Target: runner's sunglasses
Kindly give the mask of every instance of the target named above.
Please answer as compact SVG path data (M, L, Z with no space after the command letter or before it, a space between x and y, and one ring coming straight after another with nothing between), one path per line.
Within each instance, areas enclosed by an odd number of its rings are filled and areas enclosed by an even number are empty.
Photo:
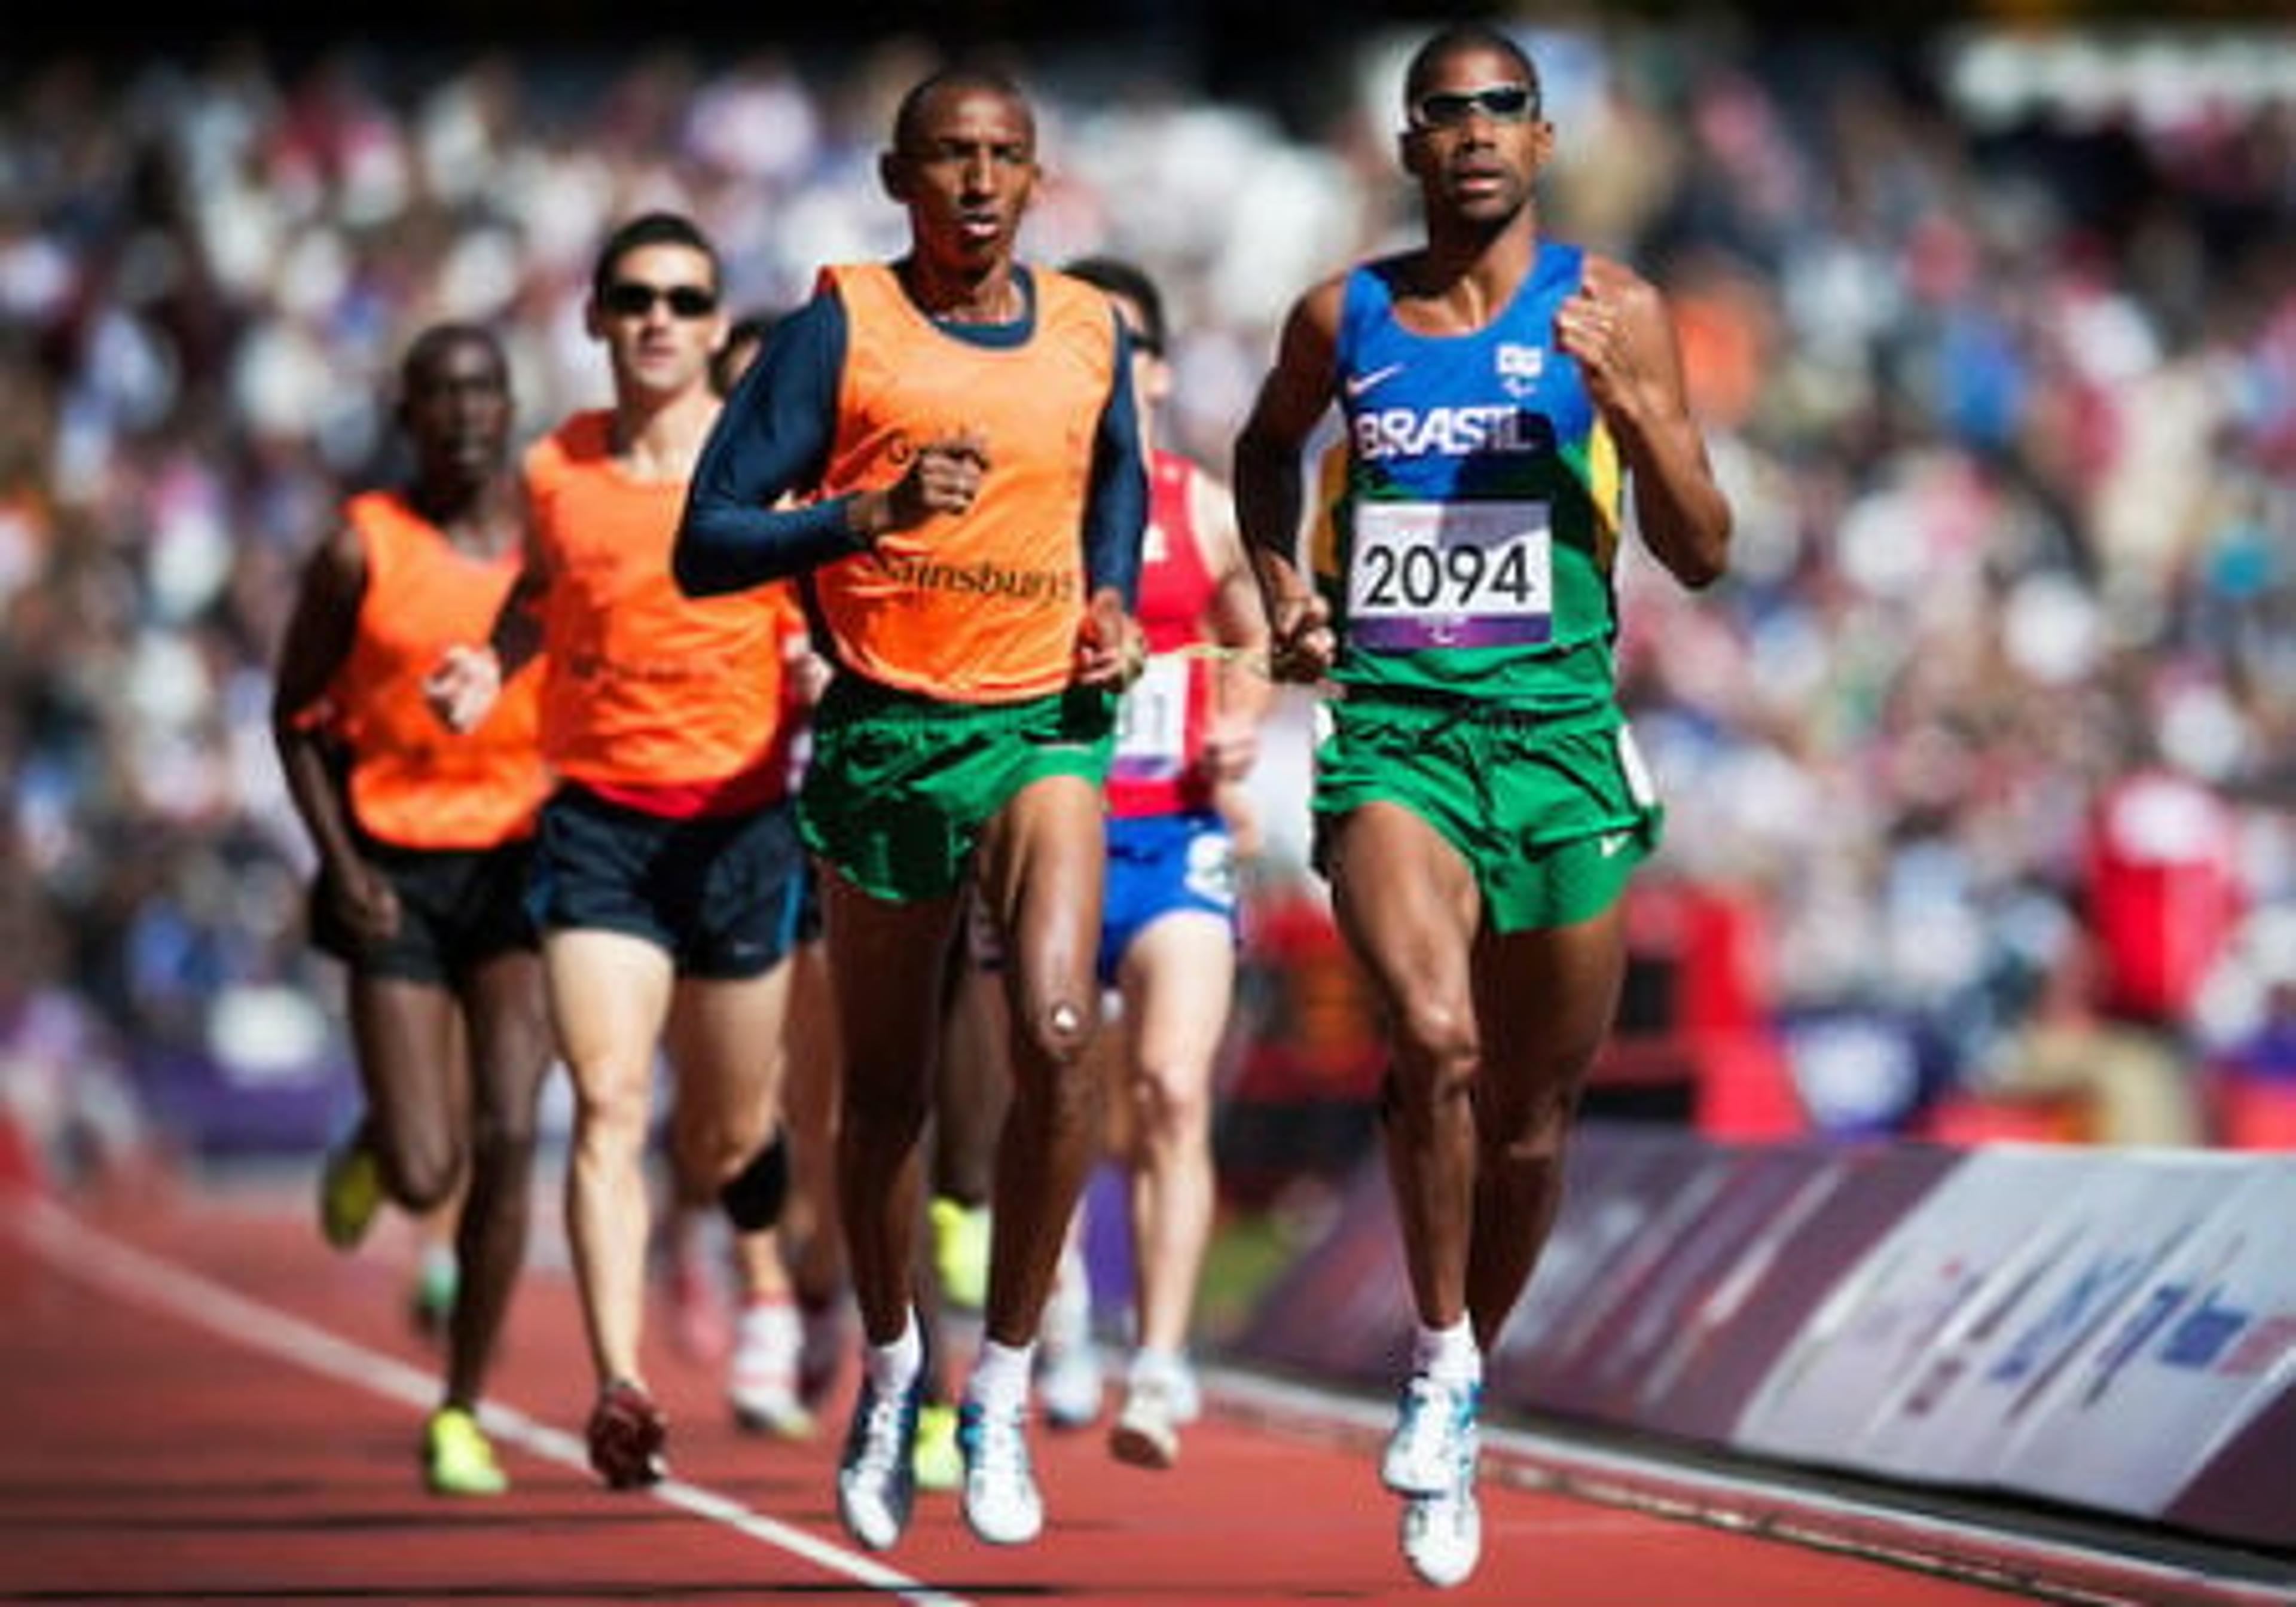
M1496 123L1516 123L1536 118L1540 108L1538 94L1529 86L1508 83L1466 91L1437 91L1423 96L1412 106L1412 124L1418 128L1450 128L1464 126L1477 111Z
M666 302L671 314L680 319L697 319L709 316L718 307L718 297L710 291L695 285L678 285L664 288L636 282L622 281L608 284L600 299L605 310L615 316L639 317L650 313L657 301Z

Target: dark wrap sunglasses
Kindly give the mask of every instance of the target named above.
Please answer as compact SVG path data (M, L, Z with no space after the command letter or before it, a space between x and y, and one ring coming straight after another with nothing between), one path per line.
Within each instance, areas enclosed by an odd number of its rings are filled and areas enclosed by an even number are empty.
M641 317L650 313L658 301L666 303L672 315L682 319L698 319L712 314L718 305L715 292L695 285L660 287L627 280L609 283L600 297L600 303L610 315L626 317Z

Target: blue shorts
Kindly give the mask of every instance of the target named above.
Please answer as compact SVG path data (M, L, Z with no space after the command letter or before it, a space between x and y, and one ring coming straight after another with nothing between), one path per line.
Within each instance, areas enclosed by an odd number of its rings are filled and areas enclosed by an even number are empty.
M669 954L680 976L736 980L765 973L794 947L803 887L804 859L788 801L726 816L666 817L627 808L570 783L558 789L543 808L530 901L533 920L541 930L608 930L644 939Z
M1125 952L1141 931L1163 914L1199 910L1225 919L1234 938L1237 931L1234 844L1228 828L1218 812L1204 810L1176 814L1110 818L1107 823L1107 866L1098 972L1103 985L1113 985Z

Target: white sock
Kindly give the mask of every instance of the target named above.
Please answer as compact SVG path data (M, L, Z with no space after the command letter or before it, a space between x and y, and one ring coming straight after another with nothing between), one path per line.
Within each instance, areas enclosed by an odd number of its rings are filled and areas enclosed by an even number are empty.
M1482 1378L1482 1358L1475 1341L1471 1322L1464 1317L1447 1328L1435 1329L1423 1324L1418 1328L1414 1354L1414 1370L1436 1381L1450 1386L1479 1386Z
M864 1365L870 1384L881 1397L904 1392L922 1373L923 1356L920 1330L913 1309L907 1316L903 1334L888 1345L865 1345Z
M1005 1411L1025 1406L1031 1383L1035 1343L1015 1348L985 1337L978 1358L964 1391L967 1398L992 1410Z

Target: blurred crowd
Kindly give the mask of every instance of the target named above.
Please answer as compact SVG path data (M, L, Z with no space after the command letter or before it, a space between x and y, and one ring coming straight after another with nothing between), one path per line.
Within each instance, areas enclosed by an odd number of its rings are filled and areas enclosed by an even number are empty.
M1812 1106L1890 1119L1935 1088L2006 1080L2036 1021L2069 1005L2154 1031L2177 1066L2289 1063L2296 959L2296 35L1949 35L1888 47L1706 29L1529 29L1560 152L1542 193L1548 227L1638 263L1676 299L1695 396L1739 515L1734 574L1716 592L1684 597L1629 558L1621 681L1671 813L1654 879L1698 887L1753 916L1760 1010L1776 1023L1857 1017L1920 1047L1896 1074L1808 1065ZM246 38L176 60L49 59L0 66L0 762L10 783L0 836L0 1095L98 1146L121 1141L170 1074L283 1086L334 1061L332 980L303 946L304 843L284 800L267 734L268 672L294 570L348 488L386 475L390 385L406 340L440 316L483 320L507 343L526 432L606 398L579 317L590 255L615 220L656 204L691 211L725 246L736 310L801 298L818 262L896 250L903 218L876 188L873 159L922 46L898 37L835 53L668 45L608 53L353 46L285 57ZM1164 282L1178 332L1172 441L1219 469L1291 295L1350 258L1398 241L1412 215L1394 160L1397 82L1417 32L1353 37L1319 66L1316 92L1252 102L1210 99L1183 61L1078 46L1011 58L1039 102L1047 180L1024 244L1038 260L1106 250L1136 257ZM2130 1001L2099 876L2135 864L2177 948L2145 999ZM1270 882L1304 875L1305 706L1264 774Z

